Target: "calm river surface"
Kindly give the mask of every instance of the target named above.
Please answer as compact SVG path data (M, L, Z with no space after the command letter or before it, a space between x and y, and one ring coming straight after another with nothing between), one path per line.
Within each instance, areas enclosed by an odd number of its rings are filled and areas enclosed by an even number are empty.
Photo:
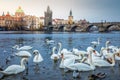
M2 79L0 80L73 80L72 77L72 72L65 73L64 70L59 68L60 60L56 63L53 62L50 57L51 55L52 47L55 46L58 48L57 43L60 42L62 43L62 47L65 48L69 49L67 50L72 50L72 48L77 48L80 50L86 50L87 47L90 46L90 42L93 41L97 41L97 38L100 37L100 45L96 47L96 50L100 51L100 48L105 46L105 42L108 40L112 43L110 44L116 46L120 47L120 32L101 33L56 33L52 34L34 33L24 34L23 32L22 34L16 33L18 34L11 32L7 33L3 32L0 32L0 68L1 66L4 70L7 66L14 64L19 64L20 62L20 58L16 56L11 57L9 62L7 64L5 59L13 55L16 51L11 48L15 45L21 45L19 46L29 45L33 47L32 51L29 52L33 55L32 52L34 50L36 49L39 50L44 60L39 65L35 65L35 63L33 63L33 56L29 59L28 65L26 70L22 73L15 75L9 76ZM95 74L101 72L105 73L108 75L102 80L120 80L120 65L117 63L120 63L120 62L117 61L115 67L99 68L98 66L95 71L84 72L80 72L81 78L78 80L89 80L88 77L91 74ZM51 39L55 41L55 44L49 45L45 43L45 39ZM2 77L2 75L0 72L0 77Z

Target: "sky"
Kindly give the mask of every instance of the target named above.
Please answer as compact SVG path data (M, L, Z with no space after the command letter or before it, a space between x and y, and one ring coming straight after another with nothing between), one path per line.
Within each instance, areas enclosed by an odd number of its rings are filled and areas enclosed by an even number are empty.
M53 18L55 18L68 19L69 13L71 9L73 14L74 20L76 20L85 19L90 22L98 22L105 21L105 20L109 22L120 22L120 0L0 0L0 14L1 16L3 12L7 13L7 11L9 11L11 15L12 14L14 15L15 12L18 7L21 6L24 11L26 15L34 15L40 17L40 16L44 16L44 12L46 11L48 4L50 7L50 8L53 12Z

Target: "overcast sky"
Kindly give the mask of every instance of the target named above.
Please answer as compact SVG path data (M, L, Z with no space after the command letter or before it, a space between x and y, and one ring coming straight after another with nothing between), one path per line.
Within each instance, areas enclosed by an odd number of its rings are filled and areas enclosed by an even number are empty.
M49 5L51 9L53 12L53 18L60 18L67 19L70 11L70 9L72 9L74 20L86 19L87 20L91 22L101 22L101 20L112 21L120 21L120 0L0 0L0 14L1 16L4 10L5 14L8 10L11 14L15 14L14 13L18 7L19 6L21 6L25 13L25 14L30 15L40 16L44 16L44 10L45 12L48 5Z

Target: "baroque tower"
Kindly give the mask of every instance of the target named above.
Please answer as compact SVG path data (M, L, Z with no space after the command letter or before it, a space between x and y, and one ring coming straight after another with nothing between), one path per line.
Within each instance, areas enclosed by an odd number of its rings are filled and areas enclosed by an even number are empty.
M72 11L71 9L68 17L68 24L71 24L69 25L73 24L73 20Z
M15 16L18 17L24 17L25 16L24 12L20 6L19 6L15 13Z

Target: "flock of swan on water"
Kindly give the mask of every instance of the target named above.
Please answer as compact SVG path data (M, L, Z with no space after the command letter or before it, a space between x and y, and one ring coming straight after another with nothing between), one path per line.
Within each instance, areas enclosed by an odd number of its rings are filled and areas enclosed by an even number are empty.
M62 60L61 61L59 65L59 68L63 68L64 70L64 68L72 71L89 71L94 70L98 67L104 67L115 66L115 62L116 60L120 60L120 48L119 48L115 46L110 46L110 41L106 41L105 46L100 48L102 49L100 51L94 50L96 49L95 47L100 44L99 39L98 37L98 41L94 41L90 43L94 46L93 47L91 46L87 47L86 51L84 50L80 50L76 48L73 48L72 51L70 51L67 49L62 47L62 43L58 42L58 46L59 46L58 50L56 53L57 48L55 45L52 49L52 55L51 53L50 58L54 61ZM13 46L13 48L19 51L15 53L16 56L21 57L21 60L20 65L14 64L9 66L4 70L0 71L0 73L1 73L5 75L17 74L24 71L25 69L25 63L28 62L29 58L34 55L33 62L37 64L38 64L44 60L39 51L37 50L33 50L33 54L32 54L27 50L30 50L34 47L28 46L24 46L20 47L17 45ZM52 40L48 40L47 38L46 43L48 44L52 44L56 41Z

